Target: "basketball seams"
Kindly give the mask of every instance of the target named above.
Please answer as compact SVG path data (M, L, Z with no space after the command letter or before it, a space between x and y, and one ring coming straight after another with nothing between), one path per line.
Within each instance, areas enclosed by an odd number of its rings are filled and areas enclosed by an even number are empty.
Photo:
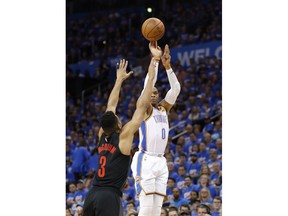
M150 39L149 35L152 31L153 32L154 29L157 28L158 25L162 24L162 22L158 22L158 24L153 27L149 32L147 35L147 37L149 37ZM162 31L161 30L160 34L155 35L152 37L151 38L153 38L160 35L164 33L163 30L163 28L161 29ZM147 26L147 25L146 24L146 26Z

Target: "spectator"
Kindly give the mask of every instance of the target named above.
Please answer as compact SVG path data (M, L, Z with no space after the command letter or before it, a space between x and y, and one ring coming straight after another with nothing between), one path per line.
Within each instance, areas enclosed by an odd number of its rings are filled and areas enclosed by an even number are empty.
M178 188L182 190L184 188L185 182L186 170L184 166L179 166L178 169L178 177L176 179L176 183Z
M189 134L189 139L188 141L183 148L184 152L191 154L191 153L195 151L193 148L194 144L195 145L197 146L198 142L197 144L197 139L194 133L192 132L190 133ZM197 152L199 151L197 150L196 150Z
M197 212L197 208L200 204L200 200L198 199L197 199L192 202L191 203L191 216L198 216Z
M215 171L213 169L213 164L214 162L218 162L220 165L220 169L222 169L222 163L221 161L217 159L217 150L215 149L210 149L209 154L209 159L207 163L208 167L209 167L211 172Z
M77 185L77 190L75 194L75 201L76 203L80 203L84 202L85 199L88 192L88 190L84 188L84 180L80 180L82 179L78 180Z
M162 207L161 210L161 215L159 216L168 216L168 212L166 207Z
M200 181L199 186L200 184L200 191L202 188L206 188L206 186L209 190L211 195L211 197L215 197L217 194L216 188L214 186L210 185L210 180L208 175L204 174L203 173L200 177Z
M212 205L212 216L219 216L220 214L220 212L222 208L221 203L222 205L222 201L220 197L216 196L217 197L214 197Z
M199 194L197 190L192 190L190 193L190 202L191 206L196 200L199 200Z
M209 189L205 187L204 187L200 190L199 195L199 199L202 204L207 204L205 205L209 204L212 204L212 200Z
M178 211L177 207L173 206L171 206L169 207L168 216L178 216Z
M66 216L72 216L71 209L67 207L66 208Z
M203 164L203 163L207 163L207 162L209 159L209 154L206 148L206 144L204 142L200 142L199 146L198 161Z
M189 201L191 197L191 193L193 190L197 190L198 188L197 186L192 184L192 181L190 176L186 176L185 179L185 184L183 189L182 190L183 198L187 200L188 201Z
M130 215L132 213L137 213L135 204L133 200L129 200L126 205L125 211L126 213L126 215Z
M203 174L205 174L209 176L210 178L211 173L210 169L207 164L203 164L200 170L200 176ZM200 178L199 181L200 183Z
M209 206L204 204L200 204L199 206L198 204L197 211L198 216L207 216L207 214L210 215L212 214L210 213L211 211Z
M93 152L93 151L96 147L95 141L93 135L89 135L87 141L88 146L88 150L91 152ZM90 130L91 131L93 132L94 131Z
M90 155L90 154L86 147L86 143L85 140L83 140L80 142L80 146L77 148L75 150L72 155L72 170L76 177L76 179L80 179L84 174L85 176L85 170L83 170L83 168Z
M189 170L190 164L191 164L188 160L187 162L187 158L185 154L183 153L182 152L179 156L179 163L176 167L177 170L179 166L184 166L185 168L185 170Z
M174 178L170 177L168 177L166 192L167 197L168 201L174 200L173 199L173 190L175 186L176 182Z
M69 186L69 192L71 192L67 195L66 200L66 204L69 208L72 207L72 206L75 202L76 186L74 183L70 183Z
M176 206L178 209L181 205L182 204L189 204L188 201L184 200L186 199L181 198L180 193L180 189L176 188L174 188L173 191L173 199L170 203L170 205Z
M96 147L91 153L91 155L87 161L86 162L86 171L87 169L89 173L89 170L98 170L99 159L99 155L97 151L98 151Z
M74 216L83 216L83 203L77 203L76 206L76 208Z
M195 182L196 184L198 177L199 179L199 176L202 164L199 162L198 161L198 156L196 152L192 152L190 156L190 160L191 162L190 166L188 170L189 175L192 179L194 184Z
M220 138L216 140L217 156L218 154L217 159L222 160L222 138L221 140Z
M211 134L209 132L205 132L204 137L204 141L207 147L207 148L212 149L212 148L216 149L216 146L214 142L211 137Z
M210 181L211 185L212 185L216 187L216 186L220 186L222 183L222 171L220 170L220 166L219 162L214 162L212 165L213 170L214 170L211 174L210 179L211 183Z
M181 206L179 208L179 214L181 215L185 215L183 214L182 213L188 214L190 216L191 215L190 208L188 204L181 204Z
M178 177L178 175L176 171L175 173L174 163L172 162L168 162L167 164L168 168L169 178L172 178L177 179Z

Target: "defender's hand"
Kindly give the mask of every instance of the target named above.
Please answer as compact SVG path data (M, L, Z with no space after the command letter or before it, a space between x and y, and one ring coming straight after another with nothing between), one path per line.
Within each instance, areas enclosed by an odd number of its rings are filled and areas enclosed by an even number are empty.
M126 73L126 70L128 65L128 61L125 60L125 59L121 59L123 60L120 60L119 67L117 70L117 80L119 80L123 81L127 79L133 72L133 71L128 72L130 73Z

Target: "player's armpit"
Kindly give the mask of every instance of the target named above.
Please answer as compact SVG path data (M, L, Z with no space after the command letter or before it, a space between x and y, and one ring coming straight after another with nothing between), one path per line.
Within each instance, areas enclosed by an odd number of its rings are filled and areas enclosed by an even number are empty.
M126 155L130 155L130 153L134 136L134 134L139 128L141 123L139 124L133 124L132 120L131 122L130 120L123 128L120 134L119 141L119 148L122 154ZM134 129L137 128L136 130Z
M149 105L144 103L142 104L138 104L141 106L137 107L137 108L133 115L132 119L127 123L126 123L121 132L120 135L119 147L121 152L125 155L130 155L131 145L132 147L133 138L135 133L139 128L141 124L145 117L145 113Z
M173 104L171 104L166 101L165 100L164 98L159 104L160 105L164 107L167 113L170 111L173 106Z
M104 131L102 128L102 126L99 130L98 135L99 141L100 139L100 138L102 135Z

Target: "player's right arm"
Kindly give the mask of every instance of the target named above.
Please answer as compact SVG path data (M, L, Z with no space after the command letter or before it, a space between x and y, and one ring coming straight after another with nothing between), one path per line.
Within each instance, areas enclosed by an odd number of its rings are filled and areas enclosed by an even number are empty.
M151 53L153 57L156 61L155 74L155 76L153 80L153 87L154 87L157 80L158 72L159 62L161 58L162 54L162 52L161 48L157 45L157 41L151 41L149 44L149 48ZM149 106L149 107L146 112L146 113L149 117L153 109L151 102ZM147 74L144 81L144 88L141 94L142 94L145 88L147 82L149 78L149 73L147 73Z
M153 86L153 81L155 76L156 60L152 58L149 65L147 82L143 91L139 98L138 98L136 106L136 109L131 120L127 123L126 123L121 132L120 135L119 147L122 154L126 155L130 155L131 145L132 147L133 138L135 133L139 128L142 122L145 118L145 114L147 110L151 104L151 97Z

